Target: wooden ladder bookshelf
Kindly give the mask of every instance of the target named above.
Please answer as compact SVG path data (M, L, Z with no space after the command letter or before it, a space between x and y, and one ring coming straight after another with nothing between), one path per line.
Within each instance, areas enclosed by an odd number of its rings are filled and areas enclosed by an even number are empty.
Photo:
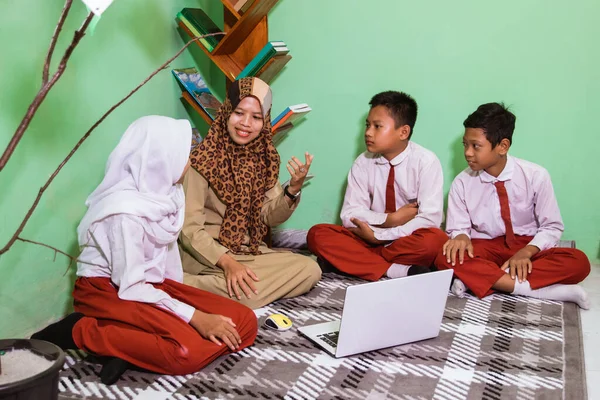
M224 8L224 29L225 35L211 52L203 45L197 41L196 44L226 77L226 87L228 87L268 42L268 29L267 14L279 0L248 0L251 4L243 14L238 13L229 0L220 0ZM287 54L280 56L274 56L255 76L269 83L291 59L291 55ZM187 92L183 91L182 97L203 119L209 126L214 122L211 118L194 100ZM191 39L195 36L184 23L177 20L178 25Z

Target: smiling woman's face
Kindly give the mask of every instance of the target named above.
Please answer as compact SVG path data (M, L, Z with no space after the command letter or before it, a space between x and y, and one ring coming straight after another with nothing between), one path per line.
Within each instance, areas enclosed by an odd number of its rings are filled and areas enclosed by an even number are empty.
M264 126L264 121L260 104L256 97L248 96L243 99L240 102L230 115L227 125L229 134L234 142L239 145L245 145L251 142L259 136Z

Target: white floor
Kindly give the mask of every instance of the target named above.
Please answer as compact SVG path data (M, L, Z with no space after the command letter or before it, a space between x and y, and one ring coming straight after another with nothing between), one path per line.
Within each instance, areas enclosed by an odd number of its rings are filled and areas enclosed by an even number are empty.
M591 300L592 305L590 310L581 310L582 327L584 340L584 348L587 377L588 400L600 399L600 264L593 264L592 269L590 274L582 284L586 290Z

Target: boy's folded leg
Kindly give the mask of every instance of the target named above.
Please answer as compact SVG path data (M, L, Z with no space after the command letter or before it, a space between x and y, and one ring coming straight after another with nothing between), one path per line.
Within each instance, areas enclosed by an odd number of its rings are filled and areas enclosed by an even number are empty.
M427 273L432 272L432 269L430 267L415 265L409 266L411 265L406 265L395 263L393 263L386 272L386 276L390 278L397 278L415 275Z
M393 263L386 272L386 276L393 279L407 276L408 272L411 267L412 266L394 263Z
M581 286L574 284L556 284L537 289L531 289L530 283L527 281L520 282L516 279L513 294L549 300L573 302L577 304L583 309L589 309L591 305L587 293Z

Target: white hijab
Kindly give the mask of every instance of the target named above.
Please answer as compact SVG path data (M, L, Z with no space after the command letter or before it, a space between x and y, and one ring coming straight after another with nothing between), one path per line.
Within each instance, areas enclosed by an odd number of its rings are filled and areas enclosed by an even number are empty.
M88 210L78 227L79 246L83 246L89 243L94 224L109 216L117 214L127 214L139 217L146 233L158 244L167 244L175 242L183 225L184 213L184 194L182 185L176 183L180 178L188 161L190 150L192 133L190 123L186 120L178 120L161 116L147 116L134 121L128 128L107 161L104 179L86 201Z

